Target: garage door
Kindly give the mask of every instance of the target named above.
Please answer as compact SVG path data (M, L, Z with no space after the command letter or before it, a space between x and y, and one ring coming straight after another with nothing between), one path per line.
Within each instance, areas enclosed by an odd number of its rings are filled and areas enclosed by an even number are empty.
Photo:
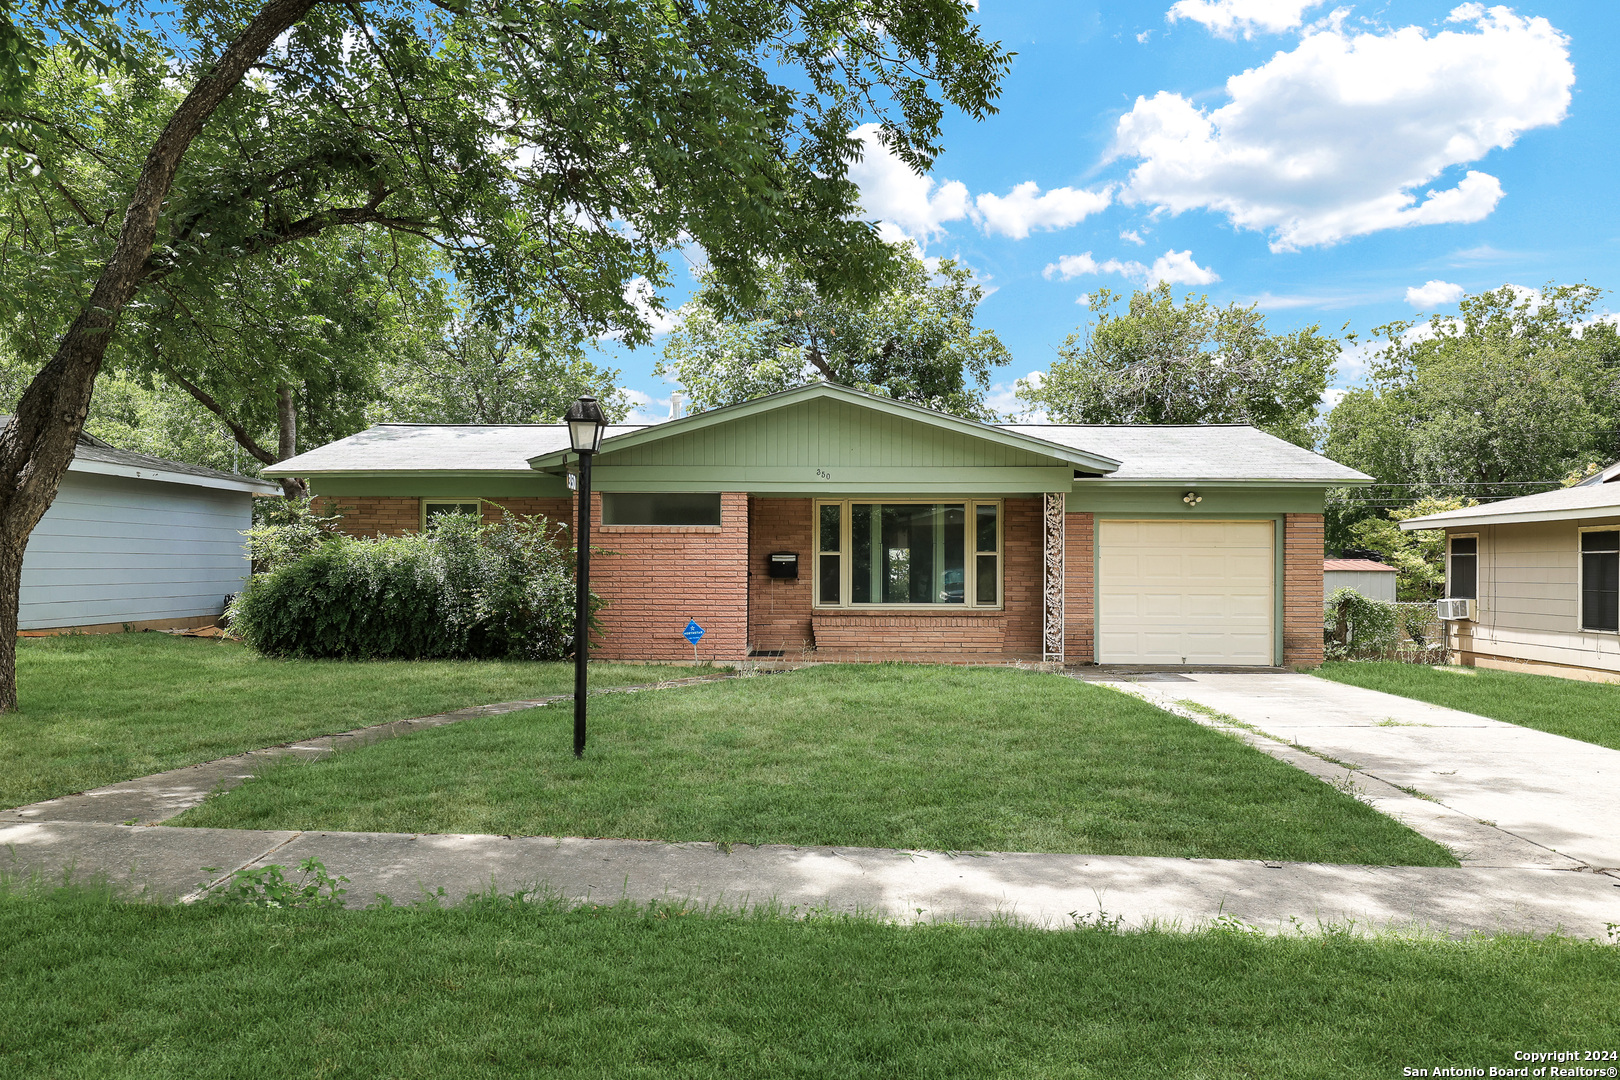
M1104 664L1202 665L1271 665L1274 661L1274 523L1265 521L1101 521L1099 528L1098 594L1098 659Z

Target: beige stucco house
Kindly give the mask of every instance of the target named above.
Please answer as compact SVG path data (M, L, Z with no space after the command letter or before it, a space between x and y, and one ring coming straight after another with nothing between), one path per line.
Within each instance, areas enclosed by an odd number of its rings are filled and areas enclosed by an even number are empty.
M1448 597L1469 600L1466 617L1447 620L1448 640L1454 662L1466 665L1528 671L1588 680L1620 682L1620 481L1619 463L1576 486L1404 521L1402 530L1445 529Z

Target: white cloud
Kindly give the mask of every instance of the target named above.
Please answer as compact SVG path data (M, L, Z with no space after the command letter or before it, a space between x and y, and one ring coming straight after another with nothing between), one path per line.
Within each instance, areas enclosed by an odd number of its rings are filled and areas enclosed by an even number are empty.
M677 327L681 321L675 311L658 309L653 302L656 296L650 281L644 277L638 275L627 284L624 295L633 304L640 315L650 325L652 336L657 337L667 334Z
M1036 182L1026 181L1017 185L1005 197L987 193L979 195L975 201L975 219L987 233L999 233L1015 239L1025 239L1033 228L1049 230L1064 229L1107 207L1111 203L1112 189L1107 187L1097 192L1067 187L1053 189L1042 194Z
M970 211L969 191L960 181L951 181L941 184L929 177L918 174L885 147L878 137L879 125L865 124L854 130L853 135L863 143L863 157L849 167L849 177L860 188L864 211L899 232L885 231L885 239L896 240L902 235L924 242L942 234L945 223L966 218Z
M656 399L643 391L627 388L623 392L633 407L623 422L627 424L658 424L670 420L671 398Z
M1146 44L1151 38L1153 31L1150 29L1141 32L1136 35L1136 39L1139 44Z
M1451 17L1473 28L1428 34L1416 25L1388 32L1346 32L1336 23L1314 29L1294 48L1227 80L1229 103L1208 113L1181 95L1164 91L1138 101L1118 122L1112 156L1139 160L1119 198L1173 213L1199 208L1222 212L1238 227L1271 233L1272 250L1290 250L1407 225L1477 221L1491 213L1504 193L1498 178L1473 169L1451 186L1429 187L1448 169L1480 160L1493 149L1510 147L1527 129L1558 124L1567 113L1574 77L1567 39L1543 17L1524 18L1504 7L1462 6Z
M1454 304L1466 293L1461 285L1437 279L1431 279L1421 286L1408 288L1405 294L1406 302L1413 307L1421 310Z
M1037 370L1030 372L1022 378L1009 382L996 383L991 386L985 398L985 405L1011 422L1026 423L1046 423L1048 419L1045 409L1032 409L1029 404L1017 395L1022 385L1037 387L1041 385L1045 373Z
M1145 244L1145 240L1141 236L1136 230L1123 230L1119 235L1120 239L1134 244L1140 246Z
M1239 33L1251 39L1255 32L1277 33L1301 26L1304 11L1320 4L1323 0L1177 0L1167 12L1167 20L1173 23L1182 18L1201 23L1212 33L1225 37L1232 37Z
M1149 267L1140 262L1111 259L1099 263L1090 252L1063 256L1043 269L1043 278L1066 281L1084 275L1116 274L1150 288L1161 282L1176 284L1202 285L1220 281L1220 276L1211 269L1197 265L1190 250L1179 252L1169 250Z
M851 166L848 174L860 189L864 212L879 221L880 234L892 243L908 238L920 244L939 238L947 223L971 218L984 232L1024 240L1033 229L1052 230L1068 228L1111 204L1114 189L1106 187L1096 192L1064 186L1043 192L1035 181L1020 182L1005 197L985 192L974 199L961 181L940 182L916 173L880 142L877 124L865 124L852 133L863 145L863 158Z
M1151 286L1162 281L1174 284L1201 285L1210 284L1221 280L1219 275L1209 268L1196 265L1190 249L1182 252L1168 251L1154 262L1147 275L1147 284Z
M1347 388L1337 387L1330 387L1325 389L1321 396L1319 407L1321 413L1325 414L1331 411L1348 392Z

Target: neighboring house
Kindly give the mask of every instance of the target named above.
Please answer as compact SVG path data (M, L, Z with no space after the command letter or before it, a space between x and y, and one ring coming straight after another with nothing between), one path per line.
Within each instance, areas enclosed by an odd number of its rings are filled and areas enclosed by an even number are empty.
M1613 466L1576 486L1403 521L1402 530L1442 529L1446 532L1447 597L1470 600L1468 618L1448 621L1448 642L1455 662L1466 665L1532 671L1600 681L1620 681L1620 482L1620 466Z
M1034 660L1143 665L1304 665L1322 659L1322 507L1326 489L1367 482L1363 475L1247 426L985 425L830 384L813 385L653 426L610 427L593 465L592 588L610 602L602 613L602 658L737 661L751 654L830 659ZM281 463L266 474L306 477L323 504L343 511L353 534L404 533L456 509L542 514L571 525L574 512L565 474L574 463L564 427L385 424ZM707 632L695 649L680 634L690 618Z
M1342 558L1324 560L1324 598L1341 588L1351 588L1369 599L1393 603L1397 598L1397 571L1395 567L1367 559Z
M209 624L221 614L227 596L240 590L249 569L242 532L252 526L252 498L281 491L273 483L114 448L85 434L61 482L56 498L30 536L21 571L19 630L74 629L93 632L152 627L187 627Z

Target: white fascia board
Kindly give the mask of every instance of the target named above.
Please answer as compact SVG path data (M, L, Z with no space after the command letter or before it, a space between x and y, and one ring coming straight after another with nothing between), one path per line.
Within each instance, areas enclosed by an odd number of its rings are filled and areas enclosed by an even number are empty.
M68 467L68 471L77 473L123 477L207 488L265 494L279 494L281 490L279 485L247 477L238 480L219 478L97 461L75 460Z
M1402 531L1412 531L1456 527L1460 528L1485 525L1577 520L1599 518L1620 518L1620 505L1608 506L1580 507L1559 510L1477 515L1454 518L1445 514L1410 519L1400 522L1399 526Z

